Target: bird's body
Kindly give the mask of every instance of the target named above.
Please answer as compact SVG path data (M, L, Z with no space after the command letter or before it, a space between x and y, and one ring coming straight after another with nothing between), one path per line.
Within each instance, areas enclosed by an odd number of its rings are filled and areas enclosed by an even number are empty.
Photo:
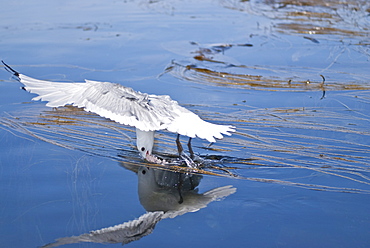
M227 135L236 130L232 126L220 125L210 123L203 120L197 115L183 107L166 95L154 95L139 92L119 84L86 80L84 83L74 83L54 82L35 79L24 75L17 72L3 62L7 69L15 75L24 86L25 90L38 95L32 100L40 100L49 102L45 106L54 107L58 107L68 105L72 105L82 108L86 111L95 113L103 117L108 118L119 123L135 127L137 135L137 147L143 157L151 155L154 141L154 132L158 130L166 130L192 138L197 137L208 140L210 142L216 142L215 138L221 139L225 133Z

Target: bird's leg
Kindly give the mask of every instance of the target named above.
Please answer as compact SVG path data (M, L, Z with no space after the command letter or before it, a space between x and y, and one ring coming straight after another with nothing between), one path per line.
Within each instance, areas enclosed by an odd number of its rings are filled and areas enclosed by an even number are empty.
M182 153L183 152L183 148L181 144L179 139L180 135L179 133L177 136L176 143L179 155L180 157Z
M190 155L190 157L193 161L194 157L194 153L192 148L191 143L192 138L190 136L188 143L187 144Z
M181 204L183 203L182 188L183 184L183 180L182 173L179 173L179 181L177 187L177 188L179 195L179 199L178 203Z
M190 175L189 180L191 185L191 189L194 190L196 186L197 185L194 186L192 175L191 177Z

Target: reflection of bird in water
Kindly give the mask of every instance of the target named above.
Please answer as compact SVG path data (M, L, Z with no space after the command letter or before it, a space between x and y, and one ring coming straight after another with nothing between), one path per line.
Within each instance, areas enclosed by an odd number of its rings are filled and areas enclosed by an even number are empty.
M194 212L207 206L211 202L225 197L235 192L237 190L230 186L226 186L213 189L203 193L199 193L197 187L201 183L202 175L183 173L143 166L136 169L123 163L122 164L123 166L137 173L138 177L138 190L140 202L147 211L164 211L169 217L176 213L176 216L189 212Z
M139 198L141 203L147 211L161 211L178 210L187 205L189 205L189 201L196 200L200 196L195 188L199 185L202 176L198 175L179 173L166 170L162 170L146 167L140 167L138 171L138 188Z
M199 184L202 176L198 175L191 175L145 167L137 167L122 163L122 166L138 174L138 188L140 202L148 212L142 215L137 219L113 226L89 232L78 236L66 237L57 239L56 242L45 245L43 248L57 247L63 245L83 242L104 243L117 243L126 244L138 240L152 232L159 221L163 219L176 217L190 212L194 212L206 207L210 202L222 199L236 192L236 188L229 186L218 187L201 194L195 189Z
M235 130L233 126L219 125L210 123L203 120L197 115L181 106L167 95L160 96L147 94L135 91L131 88L120 85L107 82L100 82L87 80L83 83L65 83L45 81L32 78L19 73L6 64L2 61L8 71L17 77L21 83L25 85L23 89L39 95L32 100L39 100L48 101L47 106L52 107L57 107L70 104L82 108L86 111L92 112L122 124L136 127L137 141L137 147L142 157L152 162L158 162L152 154L152 150L154 143L154 132L158 130L167 130L178 134L176 141L180 156L183 150L179 139L179 135L184 135L190 137L188 144L191 157L193 153L191 146L191 138L197 137L208 140L210 142L216 142L215 138L221 139L224 135L228 135Z

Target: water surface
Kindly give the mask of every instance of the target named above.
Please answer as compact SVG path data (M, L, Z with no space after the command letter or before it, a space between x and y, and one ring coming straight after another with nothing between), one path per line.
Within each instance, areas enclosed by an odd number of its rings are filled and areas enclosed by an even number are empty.
M68 238L73 236L86 238L89 232L118 225L134 225L137 218L148 224L145 235L138 235L124 246L203 247L367 247L370 243L370 221L368 212L370 199L369 150L370 146L369 41L369 3L365 1L235 1L116 1L110 3L99 1L38 1L9 1L0 11L0 58L23 74L40 79L76 82L86 79L116 82L143 92L168 95L206 120L216 123L234 125L238 132L211 145L200 139L193 140L194 151L205 161L205 165L193 174L177 174L184 168L155 168L172 180L166 181L160 176L156 177L157 186L170 197L179 197L175 178L184 176L183 194L208 201L191 205L186 211L177 209L171 215L158 212L147 215L142 195L137 194L143 168L154 170L154 165L141 160L135 148L134 130L78 109L69 107L54 109L47 108L44 102L31 102L33 95L19 89L20 85L4 70L0 70L0 154L0 223L1 242L4 247L38 247L52 243L59 238L70 241L65 247L103 247L101 236L94 243ZM158 131L155 153L168 156L176 153L175 134ZM211 199L204 196L225 186L234 189ZM184 198L184 204L193 198ZM109 246L122 246L118 243Z

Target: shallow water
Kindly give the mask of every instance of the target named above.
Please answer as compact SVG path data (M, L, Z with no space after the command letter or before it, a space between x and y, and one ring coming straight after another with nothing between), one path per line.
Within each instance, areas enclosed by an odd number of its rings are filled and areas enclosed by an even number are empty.
M200 139L193 140L194 151L204 160L205 165L193 174L177 173L186 169L177 167L163 168L142 161L135 149L134 130L78 109L69 107L54 109L47 108L44 102L31 102L33 95L19 89L20 85L4 70L0 70L0 164L0 222L1 244L5 247L39 247L66 237L53 245L70 244L64 247L99 247L110 240L110 246L119 246L122 241L129 247L159 246L164 247L226 247L367 247L370 243L370 221L368 211L370 199L370 132L369 39L370 5L365 1L211 1L117 1L109 3L100 1L9 1L0 11L0 58L20 72L35 78L72 82L87 79L116 82L143 92L168 95L206 120L216 123L234 125L238 132L211 145ZM159 169L156 181L168 199L183 199L174 212L147 214L141 202L149 196L138 195L139 182L148 182L140 175L142 168ZM120 224L137 228L135 220L140 217L148 225L145 233L134 235L137 240L106 238L107 228L92 238L87 233ZM174 134L158 131L155 152L163 156L176 153ZM180 194L174 185L178 177L190 183ZM213 192L219 193L218 197L206 198ZM163 182L165 176L176 179ZM221 187L229 185L235 192ZM122 236L122 230L113 235Z

